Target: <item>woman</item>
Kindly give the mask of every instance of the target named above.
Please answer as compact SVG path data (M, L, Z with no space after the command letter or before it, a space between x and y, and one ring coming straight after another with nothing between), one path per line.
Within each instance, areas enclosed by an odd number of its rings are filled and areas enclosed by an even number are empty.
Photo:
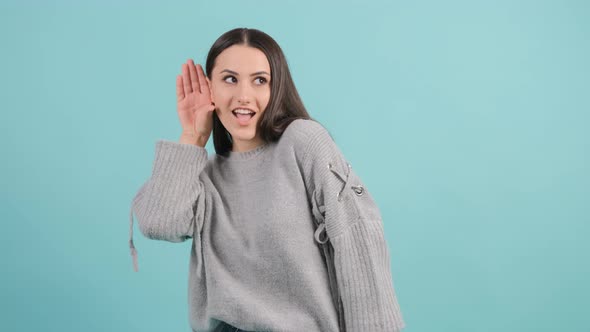
M136 272L137 260L132 237L134 211L142 234L151 239L180 242L193 238L189 276L189 300L190 326L195 331L399 331L405 326L397 301L390 272L390 259L384 236L380 212L361 180L353 171L325 128L308 115L294 85L282 50L272 38L259 30L238 28L224 33L213 45L206 59L206 76L201 67L189 59L182 67L182 75L177 76L177 112L182 128L179 142L161 140L157 141L152 174L139 190L133 201L130 219L130 245ZM205 146L212 132L216 154L209 158Z

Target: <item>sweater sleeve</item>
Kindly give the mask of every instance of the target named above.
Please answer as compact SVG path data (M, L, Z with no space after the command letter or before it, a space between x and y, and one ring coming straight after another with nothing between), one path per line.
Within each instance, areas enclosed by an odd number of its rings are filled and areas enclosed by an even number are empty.
M316 232L316 241L330 246L325 250L328 261L328 266L331 282L337 282L335 304L339 310L341 330L349 332L354 331L400 331L405 325L396 296L390 269L390 257L384 234L380 211L367 189L345 158L327 131L319 125L309 137L304 164L312 192L314 216L321 221Z
M156 141L155 156L151 176L140 188L133 199L130 214L130 234L129 243L135 271L138 272L137 261L137 253L133 241L133 213L135 213L139 228L143 235L150 239L174 242L182 242L192 237L196 229L200 232L202 227L205 205L205 197L203 185L199 177L207 162L207 152L205 148L187 144L164 140Z

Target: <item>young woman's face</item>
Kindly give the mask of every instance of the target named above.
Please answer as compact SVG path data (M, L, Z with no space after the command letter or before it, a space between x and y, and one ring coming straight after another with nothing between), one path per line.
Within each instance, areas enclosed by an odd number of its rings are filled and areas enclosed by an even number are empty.
M216 59L210 78L211 97L216 107L216 113L222 123L232 136L233 144L233 151L247 151L263 143L256 130L258 121L265 110L270 98L270 85L271 75L269 63L264 53L258 49L243 45L234 45L221 52ZM238 112L244 113L251 110L255 114L238 114Z

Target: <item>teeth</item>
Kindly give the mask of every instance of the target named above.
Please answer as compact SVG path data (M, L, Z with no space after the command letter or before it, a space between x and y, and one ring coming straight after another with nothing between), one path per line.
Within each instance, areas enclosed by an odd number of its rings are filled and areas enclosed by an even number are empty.
M254 112L249 110L241 109L237 109L233 111L234 113L247 114L254 114Z

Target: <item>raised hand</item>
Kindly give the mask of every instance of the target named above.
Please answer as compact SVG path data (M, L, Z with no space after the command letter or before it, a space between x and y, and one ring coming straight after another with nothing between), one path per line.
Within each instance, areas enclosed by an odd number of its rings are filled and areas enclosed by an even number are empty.
M192 59L188 59L182 66L182 75L178 75L176 79L177 111L180 122L182 127L181 142L195 144L204 146L211 134L213 121L212 117L215 107L211 99L211 93L208 81L205 76L201 65L195 65Z

